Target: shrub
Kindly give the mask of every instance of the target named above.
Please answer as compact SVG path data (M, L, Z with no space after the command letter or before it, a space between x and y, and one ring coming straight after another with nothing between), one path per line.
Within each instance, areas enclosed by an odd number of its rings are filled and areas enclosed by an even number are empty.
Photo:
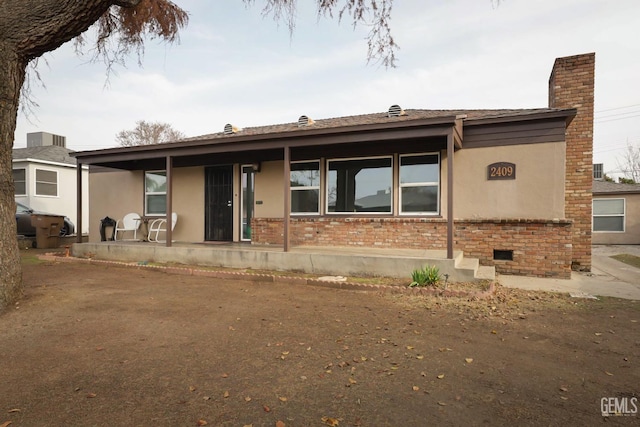
M430 266L428 265L423 268L414 270L411 275L413 280L409 286L414 287L435 286L440 280L440 274L439 269L435 266Z

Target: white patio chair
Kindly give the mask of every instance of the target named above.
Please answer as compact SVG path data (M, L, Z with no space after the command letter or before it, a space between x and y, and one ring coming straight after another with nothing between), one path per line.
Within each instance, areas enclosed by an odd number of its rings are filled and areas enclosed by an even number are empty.
M117 221L115 229L114 238L116 240L137 240L137 231L140 225L141 221L140 215L136 213L130 213L125 215L122 219ZM133 232L133 239L123 239L122 234L127 232ZM118 232L121 232L121 237L118 236Z
M165 242L158 239L161 232L166 233L167 230L166 225L166 218L159 218L154 220L149 223L148 234L148 240L151 242L158 242L156 243ZM172 232L175 227L177 220L177 213L173 212L171 216L171 228Z

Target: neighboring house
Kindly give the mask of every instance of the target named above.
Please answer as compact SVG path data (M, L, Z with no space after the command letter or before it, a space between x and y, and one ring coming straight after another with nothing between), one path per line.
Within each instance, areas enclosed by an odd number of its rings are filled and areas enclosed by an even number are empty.
M71 150L66 148L66 137L43 132L27 133L27 148L15 148L12 153L13 159L12 167L15 186L15 200L35 210L67 216L76 226L76 232L78 223L77 212L77 193L76 188L77 176L76 159L70 156ZM88 183L88 168L81 169L84 183L83 190L83 209L84 217L82 233L88 233Z
M557 58L549 81L549 108L486 110L403 110L395 104L386 112L313 121L304 114L294 123L239 129L229 123L222 132L165 144L78 152L73 154L81 165L89 165L91 243L101 240L96 226L104 216L119 218L131 211L150 217L176 212L180 220L166 242L242 242L283 245L284 252L292 245L397 248L446 249L450 259L454 248L503 273L568 278L572 269L591 269L591 212L593 105L595 54Z
M640 244L640 184L625 184L603 181L593 180L593 233L592 240L593 244Z

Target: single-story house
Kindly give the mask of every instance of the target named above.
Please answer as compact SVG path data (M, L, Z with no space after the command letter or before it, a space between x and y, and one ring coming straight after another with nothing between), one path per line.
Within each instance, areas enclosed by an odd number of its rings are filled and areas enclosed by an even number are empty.
M640 244L640 184L626 184L597 180L593 180L593 244Z
M78 167L89 165L91 243L101 240L95 225L104 217L118 218L135 211L147 218L179 215L176 227L167 231L166 246L176 242L249 242L259 245L282 245L283 252L294 246L445 249L449 259L455 250L508 274L569 278L571 269L591 269L591 204L594 72L595 53L556 59L549 82L549 106L544 108L484 110L443 110L403 109L397 104L380 113L316 120L303 114L293 123L244 128L229 122L221 132L186 139L173 143L77 152Z
M76 232L88 233L89 220L88 203L88 187L84 185L83 204L82 214L84 221L78 221L78 212L76 186L77 177L76 158L71 156L72 150L66 148L66 137L45 132L27 133L27 148L13 148L12 153L12 169L15 188L15 200L37 211L52 213L67 216L76 226ZM88 182L88 167L84 166L81 171L84 182ZM82 229L77 225L82 222Z

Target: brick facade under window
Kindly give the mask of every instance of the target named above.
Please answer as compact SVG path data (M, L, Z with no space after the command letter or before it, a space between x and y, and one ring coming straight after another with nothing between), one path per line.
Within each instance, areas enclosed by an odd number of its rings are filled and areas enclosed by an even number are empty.
M543 277L570 278L572 257L572 222L567 220L502 219L491 220L455 220L454 249L463 251L465 256L478 258L482 265L494 266L499 273ZM446 220L426 218L386 218L310 217L304 218L290 218L291 245L320 246L367 247L379 248L440 249L446 248ZM253 244L283 244L283 220L279 218L254 218L252 222ZM513 250L513 261L493 260L493 250Z

